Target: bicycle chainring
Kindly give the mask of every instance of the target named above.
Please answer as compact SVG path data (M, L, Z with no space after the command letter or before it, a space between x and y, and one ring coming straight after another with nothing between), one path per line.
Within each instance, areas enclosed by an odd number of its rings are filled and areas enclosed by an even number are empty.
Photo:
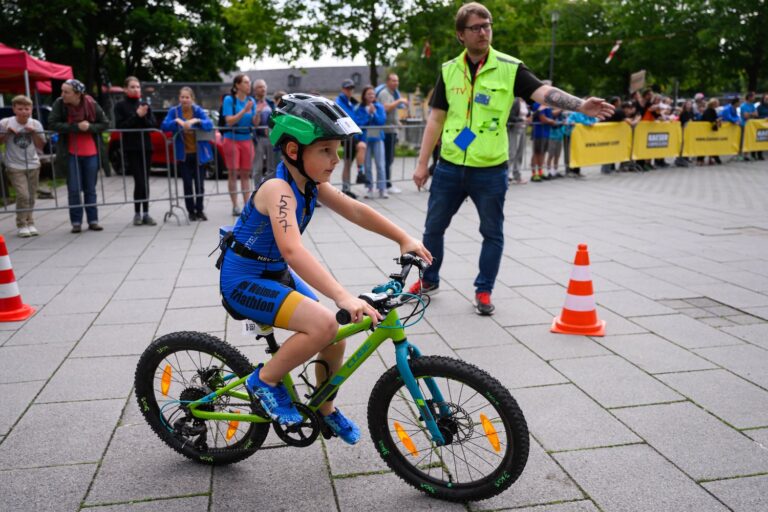
M311 445L317 438L320 433L320 420L319 416L303 404L297 403L293 404L304 417L304 420L300 424L289 426L281 425L276 422L272 423L274 431L280 439L290 446L301 447L306 447Z

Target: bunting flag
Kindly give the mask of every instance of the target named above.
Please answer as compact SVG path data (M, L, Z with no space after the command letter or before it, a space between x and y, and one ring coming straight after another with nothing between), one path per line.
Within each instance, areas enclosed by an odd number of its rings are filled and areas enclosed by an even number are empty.
M614 45L605 61L605 64L608 64L612 59L616 53L619 49L622 42L622 40L617 40L615 45Z
M423 49L421 54L421 58L429 59L431 56L431 46L428 40L426 40L424 44Z

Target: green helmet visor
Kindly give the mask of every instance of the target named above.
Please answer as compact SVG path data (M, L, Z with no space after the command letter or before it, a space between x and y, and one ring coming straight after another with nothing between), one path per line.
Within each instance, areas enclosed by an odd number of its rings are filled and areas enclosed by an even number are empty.
M323 97L306 94L291 94L283 97L280 105L273 113L269 122L271 129L270 140L273 145L279 145L286 136L293 138L303 145L308 145L320 140L326 140L335 139L342 140L361 133L360 129L350 117L335 103Z

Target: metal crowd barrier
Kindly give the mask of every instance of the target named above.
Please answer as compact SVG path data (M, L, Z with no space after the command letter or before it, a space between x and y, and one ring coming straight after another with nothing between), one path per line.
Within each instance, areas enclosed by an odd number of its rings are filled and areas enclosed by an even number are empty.
M150 203L168 202L168 209L163 216L164 221L174 218L181 224L181 216L176 213L177 209L185 210L181 203L188 198L197 199L200 193L184 194L179 188L180 169L176 151L177 139L185 132L179 131L172 135L157 128L145 129L112 129L102 133L108 134L107 153L119 158L120 167L125 171L126 165L123 136L113 140L113 134L145 133L162 142L160 162L152 163L150 169L165 174L167 185L163 190L156 186L149 188L150 172L145 172L146 186L150 193L146 201ZM201 165L199 152L196 152L196 167L201 174L203 184L207 178L213 177L213 190L203 192L202 197L228 195L232 193L228 187L222 191L220 180L225 171L223 151L224 134L235 131L241 133L246 129L252 144L254 130L266 130L266 126L248 128L214 126L211 131L193 130L197 142L206 142L210 144L212 160ZM405 147L413 154L393 158L390 180L394 183L411 180L416 163L426 122L400 124L361 128L394 129L395 143L403 141ZM106 185L114 182L115 178L108 178L110 162L104 162L100 151L96 156L98 160L99 192L95 203L82 204L78 207L95 206L117 206L139 202L132 198L129 191L133 180L128 180L124 171L120 177L121 187L119 191L108 190ZM515 146L520 148L510 157L518 162L510 161L510 172L514 167L519 171L532 170L530 158L531 130L538 122L511 121L507 127L508 142L515 138ZM46 146L50 151L41 158L51 163L53 186L51 190L53 206L35 205L34 212L70 208L59 199L58 180L63 180L66 185L68 176L58 176L55 163L56 147L52 140L59 135L45 130ZM234 193L250 195L261 176L255 176L256 161L248 175L248 188ZM8 207L9 196L4 173L0 183L0 193L5 200L1 211L5 213L18 211ZM264 173L273 169L282 156L271 148L273 158L266 158ZM567 168L569 164L568 137L564 136L560 157ZM332 184L341 185L341 172L336 172ZM146 161L146 149L141 144L142 162ZM157 144L153 144L153 153L156 157ZM353 158L352 179L356 169ZM81 171L77 166L79 180ZM339 165L344 165L342 156ZM399 165L395 166L394 160L398 160Z

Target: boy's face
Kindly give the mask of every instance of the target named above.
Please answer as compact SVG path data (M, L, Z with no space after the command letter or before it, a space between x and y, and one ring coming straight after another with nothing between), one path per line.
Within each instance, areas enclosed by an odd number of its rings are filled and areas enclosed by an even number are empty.
M338 149L340 144L340 140L328 140L314 143L304 148L304 164L306 173L316 182L321 183L329 182L334 169L339 160L338 153Z
M32 106L30 105L17 104L12 106L12 109L17 121L21 124L25 124L31 116L32 110Z

